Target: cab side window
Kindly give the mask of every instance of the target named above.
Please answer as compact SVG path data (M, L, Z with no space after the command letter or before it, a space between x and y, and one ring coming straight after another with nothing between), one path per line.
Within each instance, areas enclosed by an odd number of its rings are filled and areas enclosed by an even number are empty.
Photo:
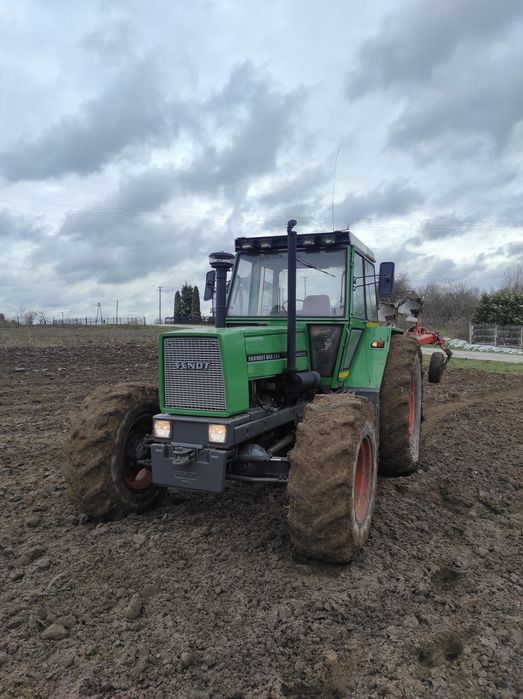
M364 264L362 256L354 251L353 279L352 298L352 316L359 318L365 318L365 295Z
M378 318L377 311L377 303L376 286L375 269L373 264L367 260L365 260L365 278L366 312L367 320L377 322Z

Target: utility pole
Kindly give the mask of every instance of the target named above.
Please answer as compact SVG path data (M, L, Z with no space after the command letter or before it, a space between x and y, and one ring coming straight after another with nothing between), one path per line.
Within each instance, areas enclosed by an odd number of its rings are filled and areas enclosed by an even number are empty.
M118 325L118 308L119 302L120 301L116 300L116 325Z
M161 300L162 286L158 286L158 291L159 315L159 324L162 324L162 321Z

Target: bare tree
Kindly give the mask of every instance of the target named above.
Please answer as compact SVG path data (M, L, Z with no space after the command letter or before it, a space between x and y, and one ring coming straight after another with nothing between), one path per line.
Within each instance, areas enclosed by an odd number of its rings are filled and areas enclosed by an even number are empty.
M23 317L22 321L24 325L28 325L29 326L33 325L37 316L37 312L33 310L28 310L23 313Z
M411 285L409 281L407 273L401 272L395 276L394 282L393 295L393 303L396 304L402 302L406 297L408 293L411 289Z
M523 293L523 268L521 264L519 264L512 267L507 268L504 275L505 283L501 290L505 290L517 293Z
M468 325L473 316L479 301L480 295L479 290L460 282L438 284L432 283L426 285L420 289L420 295L423 300L423 321L425 325L439 329L443 328L457 335L465 337L468 330Z

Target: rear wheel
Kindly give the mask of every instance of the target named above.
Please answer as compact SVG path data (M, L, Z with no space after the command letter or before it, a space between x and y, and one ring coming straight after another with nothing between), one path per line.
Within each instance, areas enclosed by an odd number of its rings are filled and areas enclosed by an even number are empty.
M81 511L93 517L118 517L129 512L140 512L151 506L157 498L160 489L152 483L151 471L147 467L148 447L144 438L152 433L152 417L159 412L157 392L156 387L134 384L122 384L110 388L100 387L84 399L74 419L67 451L66 476L71 494Z
M368 538L376 494L377 462L377 443L372 408L366 399L348 393L340 394L317 395L313 402L306 406L303 421L298 425L295 445L290 454L289 492L289 512L288 517L292 542L297 550L308 557L335 562L348 562Z
M435 351L431 356L428 371L428 381L431 383L439 383L441 380L446 361L443 353L439 351Z
M407 475L417 470L419 458L422 405L422 370L421 351L416 338L395 334L391 338L391 343L380 392L380 473L394 476Z

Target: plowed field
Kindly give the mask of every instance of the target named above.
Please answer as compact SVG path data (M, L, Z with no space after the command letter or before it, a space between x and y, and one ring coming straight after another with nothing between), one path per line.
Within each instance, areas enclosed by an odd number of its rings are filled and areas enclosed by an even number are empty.
M408 478L381 479L372 532L366 549L348 566L317 564L293 555L286 524L286 494L283 488L229 484L223 496L166 493L152 512L105 524L86 520L69 501L62 473L69 416L81 399L97 385L155 379L155 341L147 333L79 330L52 335L47 343L35 332L34 343L0 334L0 683L0 696L108 699L166 698L401 697L521 697L521 494L523 377L448 369L440 385L425 385L425 418L420 472Z

